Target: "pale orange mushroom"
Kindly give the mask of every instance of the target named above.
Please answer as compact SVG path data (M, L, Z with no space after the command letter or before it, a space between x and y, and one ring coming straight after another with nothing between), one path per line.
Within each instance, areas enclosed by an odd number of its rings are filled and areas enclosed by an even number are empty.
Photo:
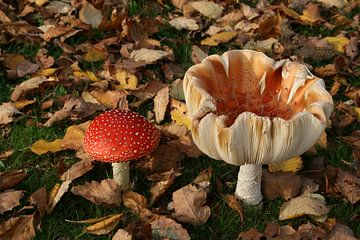
M235 195L249 204L258 204L262 201L261 186L262 164L266 164L286 160L303 153L316 143L324 130L333 108L333 102L331 96L326 90L323 80L311 74L305 65L288 60L275 61L262 53L250 50L232 50L220 55L212 55L206 58L200 63L189 68L184 77L184 94L189 113L192 120L192 136L199 149L212 158L226 162L240 167Z

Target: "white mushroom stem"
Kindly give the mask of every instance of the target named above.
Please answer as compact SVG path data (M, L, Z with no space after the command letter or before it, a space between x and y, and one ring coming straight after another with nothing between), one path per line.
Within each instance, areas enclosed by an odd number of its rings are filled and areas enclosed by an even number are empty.
M113 178L118 185L119 185L121 190L128 190L130 187L129 168L129 161L124 162L112 163L113 171Z
M238 175L238 179L235 194L236 197L242 200L246 203L251 205L255 205L259 204L262 200L261 186L262 166L263 165L250 164L241 166Z

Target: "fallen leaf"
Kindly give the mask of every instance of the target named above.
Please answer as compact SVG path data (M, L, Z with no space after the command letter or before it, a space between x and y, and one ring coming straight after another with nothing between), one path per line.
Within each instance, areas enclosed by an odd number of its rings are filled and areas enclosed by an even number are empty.
M196 188L194 185L190 184L181 188L173 193L173 198L172 206L174 210L173 217L182 222L189 223L196 226L203 224L207 221L210 216L211 212L210 207L206 205L206 199L207 195L205 190Z
M315 1L320 2L326 6L331 7L343 8L344 7L348 4L348 1L346 0L317 0Z
M171 54L169 52L161 50L155 50L143 48L142 48L138 50L133 50L130 54L130 58L137 62L144 62L147 64L151 64L156 62L157 61L166 57L169 57Z
M49 214L51 214L54 208L60 200L63 195L69 190L69 188L71 181L70 180L62 182L62 184L57 183L52 189L48 197L48 201L46 211Z
M74 70L73 75L77 77L82 78L95 82L100 81L100 79L95 75L96 74L90 71L75 71Z
M302 185L301 178L293 173L281 173L283 172L275 173L270 173L264 170L262 180L262 188L265 198L272 200L280 196L286 200L293 198L299 194Z
M41 188L35 192L29 197L31 204L35 205L40 213L40 217L42 217L44 216L46 212L47 202L47 192L45 187L43 187Z
M190 133L188 134L180 137L176 140L174 140L175 144L179 147L179 151L185 154L189 157L197 158L205 154L201 152L194 142Z
M3 190L12 188L21 182L26 176L27 175L25 171L23 170L8 170L10 171L1 172L0 175L0 190Z
M0 239L5 240L31 240L35 238L34 219L34 214L32 215L25 215L18 217L14 217L0 224Z
M239 34L236 32L225 32L227 31L219 33L218 33L202 40L200 43L202 44L200 45L215 46L216 46L220 44L221 43L225 43L229 41Z
M60 1L51 1L45 8L48 10L52 11L59 14L63 14L68 13L71 9L71 5L68 3Z
M178 78L171 83L170 88L170 95L177 100L184 101L185 99L183 88L183 80L180 78Z
M332 230L327 237L328 240L356 240L359 238L356 238L351 228L347 226L337 222L335 226L334 226Z
M345 51L345 49L346 45L351 41L346 37L342 36L337 36L335 37L325 37L324 40L325 40L336 50L342 53L346 52Z
M127 108L128 104L126 99L126 95L127 96L125 92L121 90L115 90L111 91L111 90L106 91L98 90L94 90L90 92L90 95L94 97L98 103L102 104L103 105L108 108L121 108L119 109Z
M186 126L180 126L176 124L173 122L171 122L171 123L163 125L161 130L165 137L170 137L168 138L176 139L180 137L185 136L188 132Z
M206 169L201 171L198 175L192 182L192 184L194 184L199 188L203 189L203 190L207 191L209 186L210 186L210 180L212 176L213 172L213 169L210 167L209 167Z
M309 25L320 24L318 23L324 22L324 20L321 16L319 6L316 4L314 4L310 3L309 5L308 3L303 11L303 14L299 16L300 20L305 23Z
M154 110L156 122L159 123L165 118L165 115L169 101L169 88L168 86L164 88L163 88L155 95L154 100Z
M279 218L280 220L284 220L299 217L305 215L309 215L314 217L318 217L323 218L330 210L330 208L326 206L326 202L323 196L319 194L311 194L307 195L302 195L292 199L290 201L286 202L280 207L280 211Z
M338 173L337 178L335 185L340 191L343 196L345 196L348 201L352 204L356 204L360 199L360 178L348 172L338 169Z
M176 124L181 125L185 125L189 131L190 129L191 131L191 119L188 115L188 111L185 103L172 99L170 103L171 110L170 113L172 119Z
M99 28L97 27L101 24L103 17L101 11L97 9L91 4L87 2L86 1L81 9L80 8L79 15L79 19L83 22L90 25L94 28Z
M57 139L51 142L46 141L42 139L37 141L31 145L31 151L39 155L46 154L44 153L50 152L54 153L62 150L61 146L62 142L62 139Z
M180 175L180 174L171 169L171 170L160 174L160 180L155 182L150 189L150 193L151 193L149 205L152 206L166 191L173 183L176 177Z
M155 239L166 239L187 240L191 240L190 236L187 231L182 226L172 219L169 218L165 216L157 215L156 217L151 220L152 238Z
M280 172L278 171L287 172L298 172L303 167L302 158L299 156L283 161L279 162L271 163L268 165L269 172Z
M112 206L120 206L121 202L121 192L120 188L117 184L113 179L105 179L100 182L93 181L90 183L85 183L85 184L72 187L71 192L76 195L78 195L92 202L97 205L104 204Z
M131 191L129 191L124 193L122 198L125 206L130 209L136 213L140 214L142 211L142 210L147 208L148 203L146 198L142 195L138 193Z
M220 17L222 13L223 9L223 7L218 4L215 3L210 1L194 1L196 2L191 2L190 4L193 8L199 12L204 16L210 18L216 19Z
M58 81L54 78L49 78L43 77L39 76L41 77L34 77L24 81L18 85L16 86L11 95L11 100L15 102L19 100L23 100L28 92L32 91L35 89L39 88L40 86L47 85L47 84L50 85L55 83Z
M258 232L255 228L252 228L247 231L243 232L242 232L239 234L238 239L243 240L261 240L263 236L263 234Z
M123 229L119 229L114 235L112 238L112 240L131 240L133 239L131 234L126 231Z
M96 218L92 218L83 220L71 220L65 219L66 222L74 223L87 224L93 224L99 222L100 222L113 216L115 216L115 214L111 214L106 216Z
M192 52L191 54L192 60L194 63L195 64L201 63L203 59L207 57L208 55L208 54L204 52L201 48L195 45L193 45L192 48Z
M66 149L78 150L82 147L83 141L85 134L85 132L89 125L91 121L87 121L78 125L74 125L67 128L64 136L61 143L61 148L68 150Z
M4 192L0 193L0 214L4 214L3 213L11 210L15 207L20 205L20 204L19 200L23 197L24 193L24 191L20 190L8 189L10 190L5 190Z
M14 103L16 108L19 110L23 109L24 108L29 105L33 104L37 101L35 100L19 100L21 101L17 101Z
M136 89L138 84L138 80L136 76L124 70L120 69L119 68L116 72L114 77L116 81L117 81L121 84L115 87L122 89Z
M94 47L89 47L84 57L84 60L88 62L94 62L101 61L106 59L106 56L104 51Z
M4 160L11 156L14 152L14 151L15 150L12 149L8 150L4 152L0 153L0 160ZM0 189L1 191L1 186Z
M85 228L85 232L96 235L102 235L110 233L118 224L120 220L123 216L122 214L118 214L110 217Z
M55 123L62 120L69 118L76 120L92 115L94 113L99 110L103 110L104 108L103 106L96 104L87 103L82 99L77 97L73 97L68 100L65 103L62 109L54 113L44 124L45 127L49 127L53 125Z
M184 17L178 17L176 18L175 18L170 21L169 20L169 24L178 30L182 30L183 29L193 31L195 31L199 29L199 25L196 22L196 20Z
M298 230L301 239L310 239L308 238L315 239L326 239L327 235L325 230L322 228L314 225L308 222L309 223L303 224L300 226L299 226Z
M6 103L4 103L0 105L0 125L2 124L6 124L11 123L14 119L15 115L21 115L22 113L17 110L19 109L16 108L14 103L10 102Z
M62 175L60 178L64 181L68 180L72 181L82 176L93 168L93 162L89 160L82 160L74 164L64 173Z
M229 207L235 211L240 217L240 220L243 224L244 218L244 211L240 204L239 200L233 195L227 194L223 196L225 197L224 198Z
M31 62L21 55L19 54L4 54L4 59L3 61L5 66L10 69L7 75L11 75L15 77L23 77L28 74L34 73L38 70L40 66Z

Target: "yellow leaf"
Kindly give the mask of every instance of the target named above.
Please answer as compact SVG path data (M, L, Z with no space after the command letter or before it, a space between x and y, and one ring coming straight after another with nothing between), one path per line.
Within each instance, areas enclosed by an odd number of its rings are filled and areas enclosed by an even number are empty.
M46 68L48 69L43 69L39 71L36 75L38 76L42 76L47 77L53 75L56 71L58 69L54 68Z
M68 149L79 150L82 146L83 141L85 134L85 132L88 127L90 123L90 121L87 121L87 122L77 125L71 126L68 128L67 129L62 141L61 148L64 149Z
M188 111L185 103L172 99L171 102L171 112L170 112L172 120L178 125L185 125L189 131L190 129L191 131L191 119L188 115L187 113Z
M358 108L355 108L355 112L358 118L358 121L360 121L360 107L356 107Z
M73 75L80 78L84 78L88 79L92 81L99 81L99 80L93 72L88 71L82 72L84 71L75 71L74 70Z
M236 35L237 37L237 32L223 32L216 34L201 41L201 45L216 46L221 43L225 43L229 41L235 37Z
M91 48L90 47L85 55L84 60L88 62L94 62L102 60L105 60L106 56L105 57L104 51L102 51L96 48L92 47Z
M136 89L138 82L138 80L136 76L124 70L117 70L116 75L115 73L115 78L120 84L118 87L118 88L123 89Z
M36 102L35 100L21 100L17 101L14 103L16 108L19 110L20 110L26 106L30 105Z
M325 40L336 50L342 53L346 52L345 51L345 48L347 44L348 44L350 40L347 38L343 36L339 36L335 37L325 37L324 40Z
M287 172L295 172L299 171L302 167L302 160L300 156L298 156L281 162L275 163L270 163L268 166L270 172L280 172L278 171Z
M58 183L53 187L49 195L47 204L46 211L48 214L52 213L52 212L54 208L60 200L65 193L69 190L70 183L72 182L71 180L67 180L63 182L62 183L61 185Z
M75 223L79 223L84 224L84 223L88 224L92 224L95 223L100 222L113 216L116 216L113 214L105 216L104 217L94 218L83 220L75 221L77 220L69 220L65 219L66 222Z
M42 139L37 141L31 146L31 151L37 154L37 155L41 155L46 153L49 152L49 151L54 153L63 150L61 149L62 139L57 139L51 142L48 142Z
M86 228L85 231L88 233L97 235L101 235L110 233L116 226L119 222L122 217L122 214L116 214L118 215L110 216L110 217L106 219L96 223Z

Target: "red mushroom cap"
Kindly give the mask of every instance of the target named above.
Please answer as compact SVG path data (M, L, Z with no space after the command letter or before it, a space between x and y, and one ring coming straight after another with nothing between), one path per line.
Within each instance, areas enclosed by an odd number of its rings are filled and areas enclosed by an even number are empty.
M93 159L106 162L122 162L130 160L134 160L144 156L152 152L157 146L160 140L160 132L147 120L142 116L132 111L115 109L106 112L96 117L92 122L86 132L83 145L85 152Z

